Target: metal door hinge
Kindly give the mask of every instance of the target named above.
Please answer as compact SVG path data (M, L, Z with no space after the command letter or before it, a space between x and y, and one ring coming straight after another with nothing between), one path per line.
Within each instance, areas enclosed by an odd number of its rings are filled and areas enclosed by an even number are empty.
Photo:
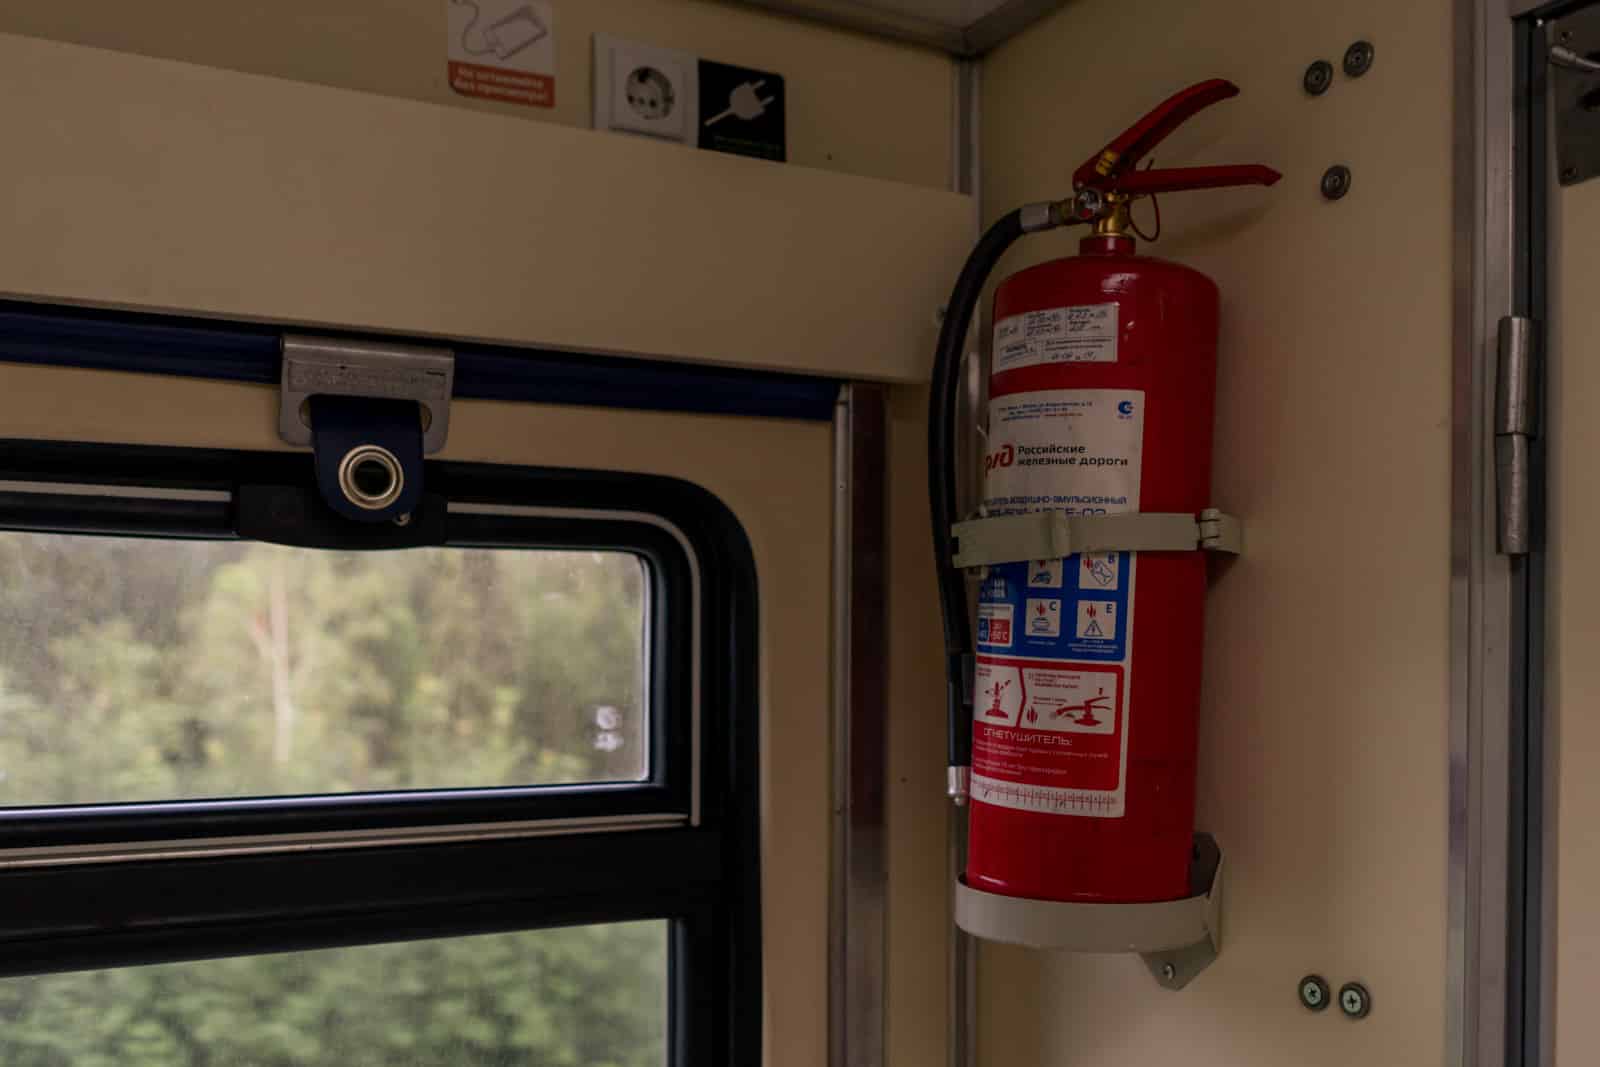
M1530 551L1532 538L1531 525L1531 446L1539 432L1539 350L1538 323L1524 316L1506 316L1499 321L1497 372L1494 429L1498 549L1505 555L1523 555Z

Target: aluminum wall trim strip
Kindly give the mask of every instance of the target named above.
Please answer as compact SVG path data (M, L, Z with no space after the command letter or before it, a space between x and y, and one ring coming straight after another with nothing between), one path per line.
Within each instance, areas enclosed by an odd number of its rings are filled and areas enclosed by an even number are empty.
M1446 1042L1447 1062L1462 1067L1496 1067L1507 1062L1510 945L1512 724L1521 699L1513 684L1518 669L1515 610L1521 584L1509 560L1496 552L1493 446L1494 342L1499 318L1514 311L1516 272L1514 39L1510 0L1457 0L1454 97L1452 407L1452 497L1450 611L1449 817Z
M833 792L834 800L830 914L830 1063L836 1067L881 1067L886 1062L887 826L886 802L888 681L887 612L887 396L882 386L854 384L842 388L835 427Z

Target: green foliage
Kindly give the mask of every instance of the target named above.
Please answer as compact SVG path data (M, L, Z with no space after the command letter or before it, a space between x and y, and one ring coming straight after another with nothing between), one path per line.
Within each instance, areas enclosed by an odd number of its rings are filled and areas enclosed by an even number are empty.
M658 922L526 932L0 980L0 1060L10 1067L433 1067L659 1067L664 1054L666 928Z
M434 549L389 553L314 552L263 545L0 533L0 806L630 780L644 776L643 647L645 573L639 560L615 553ZM79 1067L478 1064L625 1067L662 1062L666 936L660 923L555 930L0 981L0 1062L18 1067ZM619 749L600 750L596 708L617 708Z

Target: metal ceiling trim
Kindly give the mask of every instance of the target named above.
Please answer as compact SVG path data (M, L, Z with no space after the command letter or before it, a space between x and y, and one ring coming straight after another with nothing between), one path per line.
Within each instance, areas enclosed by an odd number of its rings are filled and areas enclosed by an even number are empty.
M982 55L1021 33L1065 5L1066 0L1008 0L1004 4L968 26L964 35L971 55Z
M855 0L732 0L739 4L884 38L936 49L960 58L974 58L991 50L1064 5L1067 0L1009 0L1000 7L965 27L954 26L937 20L878 8Z
M883 10L849 0L733 0L742 6L753 7L888 39L930 47L957 55L968 55L965 34L962 29L930 19Z

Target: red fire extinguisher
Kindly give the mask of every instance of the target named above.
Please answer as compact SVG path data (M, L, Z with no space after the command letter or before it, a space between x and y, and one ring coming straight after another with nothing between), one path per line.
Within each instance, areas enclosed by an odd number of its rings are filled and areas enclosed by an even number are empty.
M952 683L952 794L971 798L966 883L978 891L1047 900L1139 902L1186 896L1193 826L1205 563L1199 551L1112 551L988 566L981 585L975 643L963 629L967 607L949 567L941 576ZM1162 192L1275 183L1280 174L1262 165L1137 170L1151 148L1197 111L1239 92L1230 82L1212 79L1175 94L1077 169L1071 199L1022 209L986 234L962 278L977 285L1013 238L1031 230L1076 223L1093 226L1075 256L1034 266L1004 280L996 290L984 511L989 517L1052 511L1088 516L1152 512L1197 514L1209 506L1219 296L1212 280L1186 266L1136 254L1131 203ZM953 494L949 431L934 427L930 441L936 522L950 529ZM945 326L956 354L976 290L959 284ZM953 421L954 388L937 365L932 423ZM936 532L941 561L951 561L953 544ZM941 336L940 365L952 359Z

